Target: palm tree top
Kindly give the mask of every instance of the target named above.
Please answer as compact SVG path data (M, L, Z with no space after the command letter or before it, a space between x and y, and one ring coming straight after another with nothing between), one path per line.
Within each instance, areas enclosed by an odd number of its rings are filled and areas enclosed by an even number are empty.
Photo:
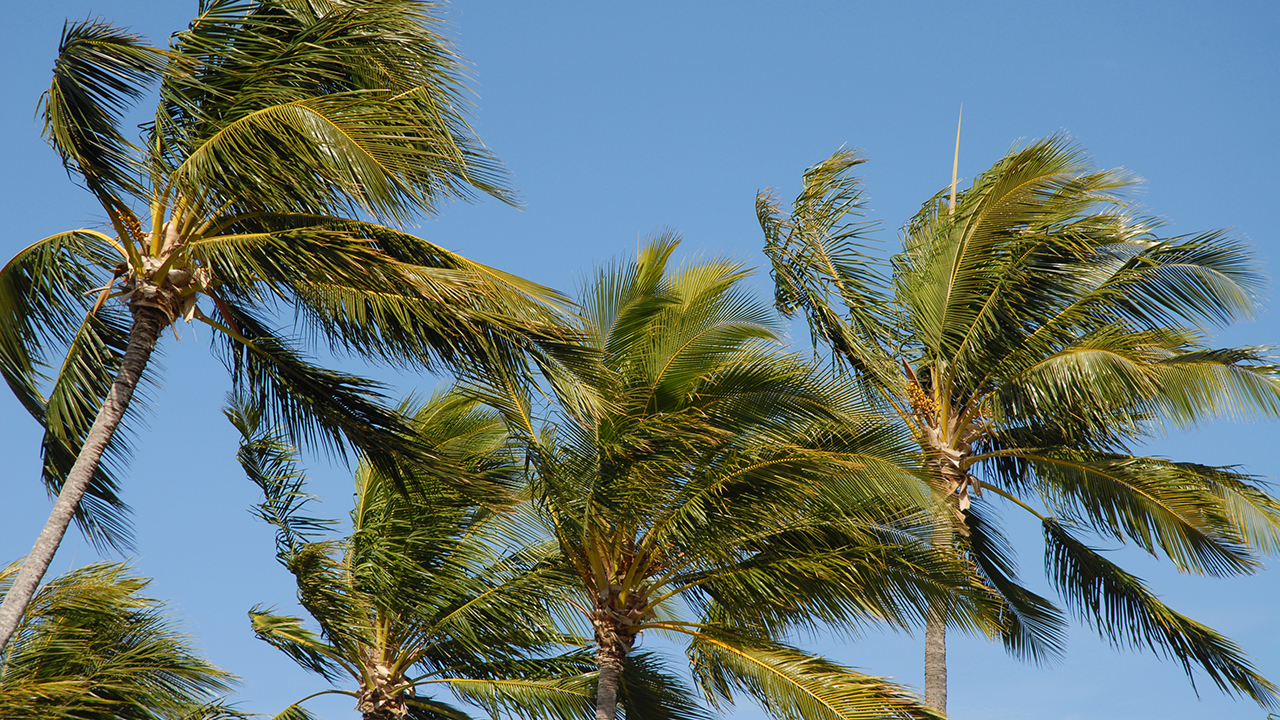
M1168 608L1143 583L1080 539L1089 532L1169 557L1182 572L1217 575L1254 572L1262 555L1280 551L1280 501L1242 470L1139 456L1134 449L1169 426L1189 426L1220 416L1273 418L1280 415L1280 372L1267 347L1215 348L1208 344L1210 330L1253 315L1263 283L1256 259L1243 241L1218 230L1170 237L1130 199L1136 178L1123 170L1097 170L1085 151L1064 134L1016 147L953 197L944 189L928 200L904 228L902 250L888 259L863 249L870 240L856 168L863 158L845 150L805 172L805 187L788 213L766 192L756 199L781 311L805 314L815 341L829 344L836 363L851 371L867 402L914 436L925 478L947 510L957 549L970 558L1008 608L1000 635L1012 652L1038 661L1060 654L1065 624L1053 603L1022 588L988 501L1031 513L1044 528L1049 577L1076 614L1116 642L1152 648L1204 669L1220 688L1271 705L1277 694L1234 643Z

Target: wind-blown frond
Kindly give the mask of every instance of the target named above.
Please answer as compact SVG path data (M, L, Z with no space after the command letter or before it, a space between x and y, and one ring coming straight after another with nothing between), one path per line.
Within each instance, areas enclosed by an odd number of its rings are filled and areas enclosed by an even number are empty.
M1244 541L1212 490L1198 477L1196 467L1153 458L1063 452L1027 454L1045 496L1049 498L1063 515L1089 525L1097 532L1119 538L1127 537L1152 554L1162 550L1182 572L1204 573L1221 576L1254 572L1258 564L1255 551Z
M295 449L263 425L261 410L240 397L228 396L228 406L224 413L242 437L237 459L251 481L261 489L265 500L255 507L255 515L277 528L277 556L283 558L330 530L335 522L303 515L304 507L316 498L303 491L306 479L299 467Z
M301 619L295 617L275 615L273 610L256 606L248 612L256 636L283 652L299 665L321 675L331 682L336 681L344 668L334 655L333 649L313 632L303 627Z
M1062 611L1050 601L1027 589L1020 584L1012 546L995 525L986 521L986 504L975 502L966 513L966 525L969 531L966 548L977 569L1001 601L998 631L1007 651L1016 657L1040 664L1059 662L1065 652L1067 626Z
M179 720L195 717L229 718L234 715L214 703L217 697L228 690L233 677L209 664L192 649L188 641L162 613L162 604L140 595L150 581L130 575L123 564L94 564L72 571L44 585L29 606L17 632L0 657L0 714L9 719L32 720L59 717L93 719L124 718ZM11 564L0 576L10 577L18 568Z
M881 678L870 676L777 643L749 644L724 635L697 633L689 649L695 677L709 701L733 703L735 689L749 694L773 716L782 720L848 720L878 718L939 718L943 716L924 706L903 688Z
M619 716L633 720L710 720L712 716L701 704L696 694L684 678L668 671L656 653L645 651L637 651L628 656L621 675L619 690Z
M305 360L287 341L278 337L248 310L226 303L241 337L224 336L225 362L232 374L234 392L256 407L266 422L284 429L297 441L341 455L350 447L357 449L391 478L404 476L403 463L415 461L421 454L421 448L414 440L407 419L386 406L380 386L366 379L318 367Z
M198 196L215 207L231 200L242 211L265 209L332 214L362 211L399 221L407 220L410 210L433 209L440 198L468 195L474 188L509 201L500 166L476 138L463 117L458 58L434 26L439 22L428 6L397 0L317 5L227 0L208 3L190 29L174 36L173 51L182 57L181 71L167 74L161 88L163 112L159 124L174 187L189 197ZM262 176L278 179L265 187L255 181ZM243 192L252 183L255 193Z
M574 335L566 326L567 300L554 291L474 262L411 235L382 226L327 217L283 215L234 222L235 233L196 240L190 249L223 283L218 291L229 297L250 299L267 287L277 298L299 305L304 331L336 351L354 353L409 367L433 367L441 360L452 365L517 363L522 351L542 354L573 369L580 366L582 353L569 342Z
M1101 636L1114 644L1140 648L1144 646L1153 651L1178 660L1193 680L1193 664L1207 674L1218 688L1227 693L1249 697L1268 708L1280 707L1280 691L1258 673L1238 645L1207 627L1175 612L1163 603L1136 577L1122 570L1076 538L1067 526L1057 521L1047 520L1043 523L1046 541L1046 561L1051 579L1077 615L1095 627Z
M119 194L140 196L143 192L140 182L143 171L137 149L120 133L120 121L132 103L142 97L158 78L166 63L165 53L142 44L142 37L97 20L64 24L58 57L54 65L52 84L41 100L45 137L59 153L68 172L78 174L109 211L129 212L118 198Z
M757 215L766 238L765 253L771 260L777 309L788 317L799 311L805 315L815 346L820 337L831 346L840 360L854 363L859 372L872 373L881 368L879 345L888 340L889 304L883 274L885 262L868 251L869 233L875 223L845 218L864 216L861 179L851 174L853 169L867 160L858 151L842 150L804 172L803 190L792 205L790 217L784 217L778 202L771 194L759 193L756 200ZM836 301L844 306L837 311Z
M103 306L93 313L95 301L111 278L109 268L125 259L106 237L93 231L74 231L51 236L22 250L0 270L0 372L21 403L45 429L43 479L52 494L59 491L119 367L129 337L128 321L117 306ZM118 498L115 471L128 455L128 433L117 433L97 470L75 519L94 545L124 549L130 545L126 505ZM147 407L140 397L134 415Z

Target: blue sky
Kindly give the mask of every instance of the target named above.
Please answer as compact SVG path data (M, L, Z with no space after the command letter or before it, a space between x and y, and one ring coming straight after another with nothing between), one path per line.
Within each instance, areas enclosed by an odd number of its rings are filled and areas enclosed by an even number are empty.
M965 106L959 170L963 184L1017 142L1066 130L1092 152L1100 167L1123 166L1147 179L1140 200L1176 234L1226 226L1251 240L1273 278L1280 267L1280 208L1273 184L1280 161L1280 5L1273 2L975 3L528 3L458 1L447 10L454 39L473 67L476 130L508 167L525 208L518 211L494 202L449 205L414 231L477 260L567 290L594 264L634 249L640 240L666 226L683 234L685 256L731 255L759 268L764 262L752 205L756 190L774 186L784 199L796 194L802 170L843 146L864 148L870 204L888 248L915 207L949 181L957 111ZM244 709L270 713L322 686L250 633L245 612L256 603L291 607L294 589L272 557L271 532L246 512L256 496L234 462L235 434L220 414L226 375L207 350L207 333L184 326L164 341L165 378L146 426L135 429L138 454L124 480L126 498L135 509L137 571L156 578L151 594L168 600L213 661L245 678L241 699ZM1044 669L1019 664L985 641L955 637L951 644L951 714L958 719L1265 718L1264 710L1223 696L1198 675L1199 699L1177 665L1146 653L1112 650L1087 628L1076 626L1063 664ZM195 15L195 1L52 0L12 4L0 29L2 151L0 260L49 233L103 222L87 193L72 184L39 134L34 105L47 82L63 19L100 16L161 41ZM1126 550L1120 556L1173 606L1240 641L1271 680L1280 682L1280 574L1227 580L1179 577L1163 564ZM39 483L37 427L7 393L0 395L0 435L6 466L0 477L0 561L26 553L50 506ZM1268 479L1280 475L1280 423L1219 424L1157 441L1151 452L1188 460L1242 466ZM811 645L848 663L920 686L922 643L905 636L872 634L861 639L812 638ZM325 514L345 517L351 490L347 471L312 457L313 490L326 498ZM1222 344L1276 344L1280 339L1273 284L1258 319L1219 334ZM1041 583L1041 545L1029 526L1015 533L1025 577ZM96 559L92 549L73 533L53 565L58 571ZM377 370L399 393L432 387L436 380ZM345 701L320 706L330 718L354 717ZM745 704L733 717L759 718L759 711ZM797 326L795 344L807 348L807 333ZM768 276L759 272L755 284L766 293Z

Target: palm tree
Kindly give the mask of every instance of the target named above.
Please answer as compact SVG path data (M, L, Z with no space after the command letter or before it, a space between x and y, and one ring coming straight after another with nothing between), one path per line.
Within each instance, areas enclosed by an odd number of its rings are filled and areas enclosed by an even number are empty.
M472 134L462 115L459 59L440 35L431 7L412 0L334 0L309 4L278 0L207 0L188 30L174 34L167 50L148 47L140 37L95 20L66 25L52 83L41 104L46 137L109 216L112 230L77 229L53 235L28 246L0 270L0 373L27 409L45 427L43 480L60 498L0 611L0 648L6 642L74 516L97 545L128 545L127 529L112 467L126 450L116 429L125 417L138 384L151 378L149 359L163 330L180 318L207 324L237 389L246 392L298 440L341 452L351 445L394 478L396 463L417 453L402 420L384 406L377 384L313 364L295 342L270 326L274 308L293 308L306 336L339 351L404 365L507 362L520 348L555 352L561 297L547 289L492 270L380 222L400 223L448 198L484 192L509 201L497 163ZM119 128L124 109L158 83L160 103L138 146L126 141Z
M668 234L647 244L634 261L601 268L581 296L584 342L604 358L590 394L605 401L586 409L570 388L560 388L553 408L536 407L519 382L473 377L474 391L501 410L528 454L544 534L559 546L567 603L594 638L599 675L595 718L645 717L618 695L619 681L643 632L686 639L694 677L711 704L732 703L736 691L752 695L776 717L808 719L933 716L899 687L803 652L780 641L787 632L828 622L909 624L965 583L963 567L920 542L930 523L917 509L913 476L901 469L909 439L884 424L857 423L845 388L793 355L781 354L774 314L740 287L748 273L737 263L721 260L667 267L679 240ZM955 619L971 622L978 608L961 592L950 612Z
M0 656L0 716L14 720L45 720L49 718L74 718L78 720L218 720L243 717L223 705L219 699L234 678L198 656L164 616L162 603L140 595L150 581L130 575L122 564L93 564L70 572L45 585L28 607L9 646ZM7 591L19 566L15 563L0 571L0 590Z
M344 677L354 683L354 689L330 688L306 697L277 716L283 719L309 717L302 702L322 694L350 695L366 720L467 718L465 711L434 696L432 690L446 690L497 715L503 709L525 717L577 718L589 708L591 678L580 653L550 656L568 641L556 629L543 600L551 585L545 563L546 547L521 546L508 536L510 523L499 508L478 506L456 490L459 485L483 485L514 492L523 470L500 416L457 394L437 394L415 411L414 428L433 453L435 466L412 477L409 493L398 492L391 480L367 464L359 467L350 536L339 540L322 538L329 523L306 516L304 479L286 437L263 428L259 412L244 402L227 413L243 436L239 458L249 477L261 487L265 498L256 513L277 528L277 558L296 577L299 600L320 630L309 630L301 619L258 607L249 612L256 635L335 685Z
M1280 378L1263 348L1210 348L1204 328L1251 315L1260 281L1247 248L1219 231L1161 238L1155 221L1140 215L1125 195L1135 179L1120 171L1095 171L1084 152L1059 135L1012 151L957 196L954 186L930 199L904 230L903 249L888 266L865 247L870 226L858 219L863 208L859 180L850 173L864 158L845 150L805 172L804 188L788 214L767 192L757 196L757 208L775 281L777 305L786 315L804 314L816 343L826 343L834 362L853 375L867 403L916 439L916 457L940 503L936 542L971 560L1005 610L997 631L1011 653L1037 661L1060 654L1065 626L1060 609L1020 585L1009 546L986 499L1032 513L1044 529L1048 577L1072 611L1114 643L1148 647L1177 659L1188 673L1198 664L1221 689L1273 706L1277 689L1258 674L1236 644L1166 606L1144 584L1081 539L1086 532L1166 555L1180 571L1218 576L1253 572L1260 554L1280 551L1280 504L1253 479L1237 470L1135 455L1135 446L1168 426L1185 427L1217 415L1280 415ZM930 617L926 637L926 703L945 711L945 622Z

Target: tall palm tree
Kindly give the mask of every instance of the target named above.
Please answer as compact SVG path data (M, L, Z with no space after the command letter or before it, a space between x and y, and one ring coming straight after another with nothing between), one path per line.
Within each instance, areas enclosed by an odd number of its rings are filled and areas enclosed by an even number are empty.
M509 201L497 163L471 132L462 113L459 59L440 36L433 7L413 0L207 0L187 30L174 34L167 49L150 48L137 36L97 21L67 24L43 106L45 134L69 170L100 202L112 228L71 230L35 242L0 269L0 374L43 428L44 482L60 499L0 611L0 648L6 642L74 516L96 544L127 545L127 529L111 466L125 450L117 428L125 416L163 330L180 318L207 324L234 382L301 441L342 451L352 445L386 473L416 452L402 420L382 404L379 388L365 379L315 366L295 342L272 327L272 311L292 307L305 336L334 350L406 365L507 362L520 348L555 351L560 295L482 266L382 223L401 223L447 199L481 191ZM160 104L136 146L121 133L122 112L157 84Z
M543 599L552 585L544 560L548 547L513 544L507 518L494 507L481 507L456 490L459 485L484 485L515 491L523 470L500 416L457 394L437 394L415 411L414 428L433 453L434 468L409 479L409 493L398 492L391 480L365 463L358 469L350 536L340 539L325 538L327 523L308 516L303 476L286 438L262 426L260 413L245 403L227 413L243 436L239 459L250 478L262 488L265 498L256 513L277 528L277 558L296 577L299 600L320 631L309 630L301 619L258 607L249 612L256 635L336 685L295 703L278 716L283 719L309 717L302 702L322 694L350 695L366 720L468 718L467 713L432 692L447 689L497 716L502 709L525 717L578 718L589 708L590 680L580 653L555 656L568 640L557 631ZM336 686L343 679L355 685Z
M867 248L870 225L862 220L861 182L851 172L864 158L845 150L805 172L804 188L788 214L768 192L758 195L757 208L782 312L804 314L816 343L826 343L833 361L852 374L869 404L913 437L925 480L940 499L937 543L970 558L1004 608L999 634L1011 653L1037 661L1060 653L1065 625L1058 607L1020 585L1009 545L998 528L991 501L1031 513L1043 526L1048 577L1072 611L1114 643L1144 646L1177 659L1189 673L1196 664L1224 691L1246 695L1269 707L1277 702L1275 687L1259 675L1236 644L1163 604L1140 579L1126 572L1082 539L1087 532L1167 556L1180 571L1218 576L1253 572L1260 554L1280 551L1280 504L1252 478L1234 469L1136 455L1136 445L1168 426L1185 427L1217 415L1280 415L1280 379L1265 349L1208 347L1206 329L1252 314L1260 281L1247 247L1219 232L1160 238L1156 221L1140 215L1125 195L1135 179L1120 171L1094 171L1085 153L1060 136L1016 148L957 195L955 186L931 198L904 229L903 249L888 265ZM931 617L926 634L926 702L945 711L945 622Z
M227 691L233 678L198 656L183 635L164 616L162 603L140 595L150 581L130 575L122 564L94 564L64 574L44 586L27 609L9 646L0 655L0 715L11 720L46 720L50 718L74 718L78 720L219 720L242 717L221 703L218 696ZM0 591L7 591L18 569L16 562L0 572Z
M634 261L600 269L581 296L584 342L604 358L591 393L605 404L586 408L562 387L551 408L534 404L519 383L476 377L474 390L500 409L529 454L534 495L546 533L559 546L568 602L593 638L599 673L595 718L646 717L618 696L619 681L642 633L661 633L686 640L693 671L705 697L715 706L745 691L777 717L817 719L932 716L901 688L803 652L780 640L790 630L830 622L909 624L965 583L961 564L930 551L920 534L930 526L916 504L914 477L902 469L909 439L884 424L856 423L847 391L795 356L782 353L774 314L740 287L748 271L724 259L669 268L678 240L668 234L647 244ZM971 622L976 609L960 593L952 617ZM877 491L897 487L901 496Z

